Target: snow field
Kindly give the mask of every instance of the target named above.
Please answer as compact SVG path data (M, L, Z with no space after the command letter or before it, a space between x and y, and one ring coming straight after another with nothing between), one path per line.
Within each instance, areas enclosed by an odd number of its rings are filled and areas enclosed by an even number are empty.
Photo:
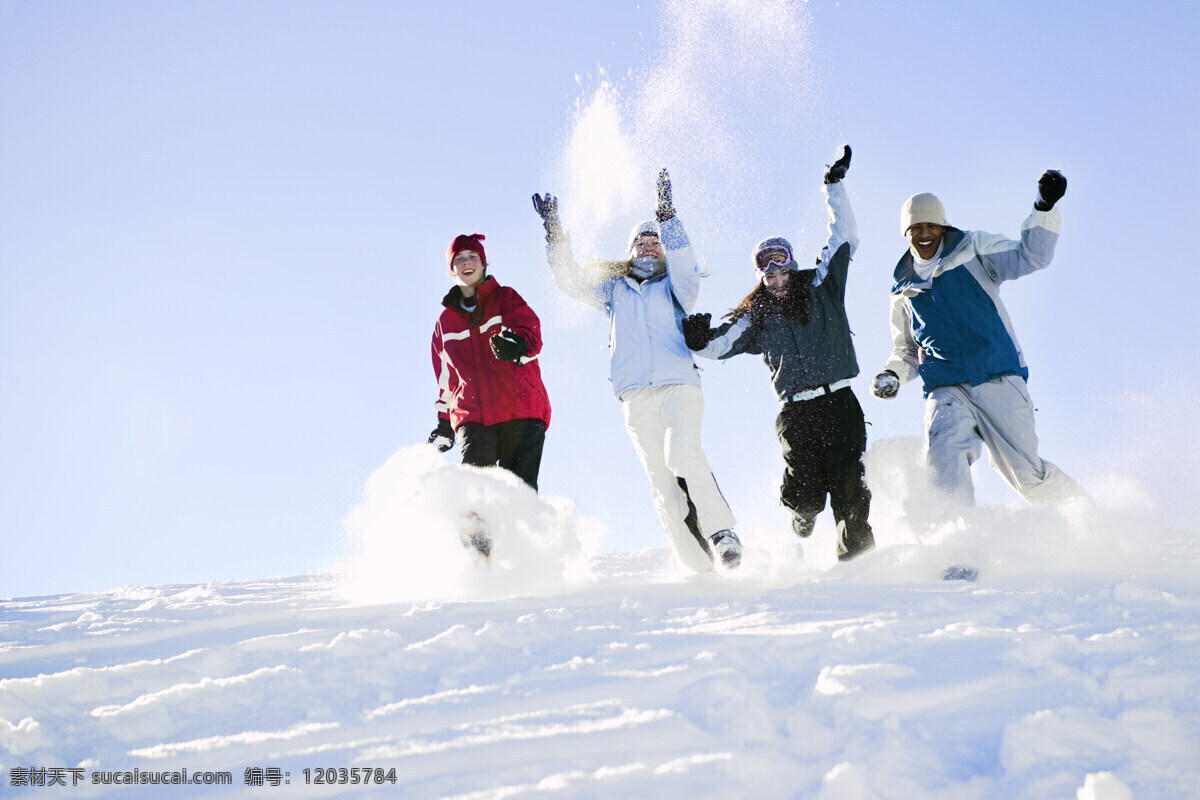
M319 578L212 585L203 599L183 587L159 587L152 617L141 592L5 603L5 678L0 684L0 741L5 769L25 765L242 771L246 766L278 766L291 773L294 793L329 797L332 787L296 787L304 767L395 766L406 797L532 796L552 786L554 796L843 797L1066 797L1093 774L1111 772L1140 796L1195 796L1197 601L1131 584L1035 592L936 583L886 586L835 581L810 583L755 595L706 577L678 584L612 580L608 586L550 598L364 606L344 605L337 583ZM657 568L661 552L612 557L597 569Z
M1116 566L1109 552L1066 566L1055 560L1060 547L1088 554L1088 543L1118 539L1082 522L1100 511L977 508L960 537L938 530L925 545L899 523L880 525L881 550L857 562L821 569L796 558L791 537L767 530L747 531L748 561L739 572L682 576L672 570L667 549L595 554L598 522L577 519L564 501L538 497L502 472L447 465L418 447L398 453L374 475L346 527L362 554L336 574L201 585L127 588L101 594L18 599L0 603L0 767L82 766L88 770L230 770L235 787L172 787L177 796L249 796L266 790L240 782L246 767L278 767L290 776L289 796L476 798L518 797L887 798L1197 797L1200 619L1194 554L1167 564L1165 536L1139 540L1147 570ZM982 561L979 584L941 582L935 569L965 541L982 537L1001 556ZM394 767L396 788L304 785L305 768ZM496 536L492 567L475 566L453 530L467 505L478 508ZM153 792L83 785L44 792L83 796L153 796ZM882 449L873 466L903 473L909 458ZM810 551L832 546L827 530L807 542Z

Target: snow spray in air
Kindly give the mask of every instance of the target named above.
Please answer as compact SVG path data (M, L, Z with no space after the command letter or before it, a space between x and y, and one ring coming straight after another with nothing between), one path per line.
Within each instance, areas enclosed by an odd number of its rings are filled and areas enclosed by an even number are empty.
M654 181L660 169L667 166L681 194L690 233L711 239L746 238L739 215L752 220L754 207L762 205L767 187L793 170L797 152L760 147L759 125L769 124L775 136L794 128L798 139L802 127L812 138L816 83L811 65L810 20L804 5L790 0L763 0L751 3L731 0L667 0L658 13L656 45L647 61L616 82L603 69L586 79L577 75L580 89L562 156L551 180L560 198L563 218L578 257L621 257L628 227L653 214Z

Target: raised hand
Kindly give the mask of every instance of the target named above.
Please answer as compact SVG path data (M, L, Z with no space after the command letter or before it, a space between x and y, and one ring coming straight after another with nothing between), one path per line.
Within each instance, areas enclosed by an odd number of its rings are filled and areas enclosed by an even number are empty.
M665 222L675 216L675 210L673 206L671 183L667 170L665 168L660 171L656 184L657 199L656 218L658 222Z
M685 317L682 321L682 328L686 344L690 350L696 351L704 349L713 338L714 332L710 329L711 319L711 313L695 314Z
M561 224L558 209L558 201L556 197L547 193L543 196L534 193L532 200L536 211L542 219L548 238L557 238L561 233Z
M848 144L843 146L843 154L833 165L827 166L824 175L824 184L833 184L838 182L844 178L849 168L851 159L851 149Z
M1046 170L1038 180L1038 198L1034 205L1035 209L1042 211L1049 211L1064 196L1067 186L1067 179L1058 170Z

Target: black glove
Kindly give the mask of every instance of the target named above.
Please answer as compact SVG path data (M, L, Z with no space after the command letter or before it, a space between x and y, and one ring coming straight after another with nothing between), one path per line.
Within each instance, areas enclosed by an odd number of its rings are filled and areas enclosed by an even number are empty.
M451 426L450 419L439 417L437 427L433 430L428 439L427 443L434 445L440 453L444 453L453 447L454 443L454 432Z
M505 330L492 336L489 341L492 350L497 359L504 361L516 361L526 352L527 344L523 338L510 330Z
M849 168L851 159L851 149L848 144L843 146L843 155L832 165L827 167L824 174L824 184L833 184L838 182L844 178Z
M701 350L714 338L715 331L710 330L711 314L704 313L702 314L695 314L685 317L682 321L682 328L686 344L690 350L696 351Z
M533 206L543 221L548 241L560 238L562 233L560 218L558 212L558 201L556 197L548 193L543 196L536 194L532 196Z
M659 174L656 184L657 198L656 218L659 223L664 222L675 217L675 210L673 206L670 179L665 167Z
M892 398L897 394L900 387L900 383L898 375L893 371L889 369L881 372L875 377L872 386L872 393L877 397L881 399L888 399Z
M1058 170L1046 170L1038 180L1038 198L1034 205L1035 210L1046 211L1051 210L1058 200L1064 196L1067 186L1067 180Z

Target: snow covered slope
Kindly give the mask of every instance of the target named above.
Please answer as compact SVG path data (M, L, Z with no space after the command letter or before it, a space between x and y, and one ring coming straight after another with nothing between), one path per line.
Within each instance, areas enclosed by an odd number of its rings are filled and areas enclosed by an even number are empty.
M0 603L0 753L5 796L138 797L671 798L1183 798L1200 796L1200 593L1193 582L1163 574L1153 580L1057 579L1020 585L875 579L872 565L815 573L797 569L790 581L710 575L678 579L663 549L592 557L590 581L540 596L371 603L348 599L344 578L313 576L206 585L130 588L99 594L18 599ZM231 786L121 786L102 783L117 771L157 772L228 773ZM10 789L14 781L54 780L56 767L66 789Z

